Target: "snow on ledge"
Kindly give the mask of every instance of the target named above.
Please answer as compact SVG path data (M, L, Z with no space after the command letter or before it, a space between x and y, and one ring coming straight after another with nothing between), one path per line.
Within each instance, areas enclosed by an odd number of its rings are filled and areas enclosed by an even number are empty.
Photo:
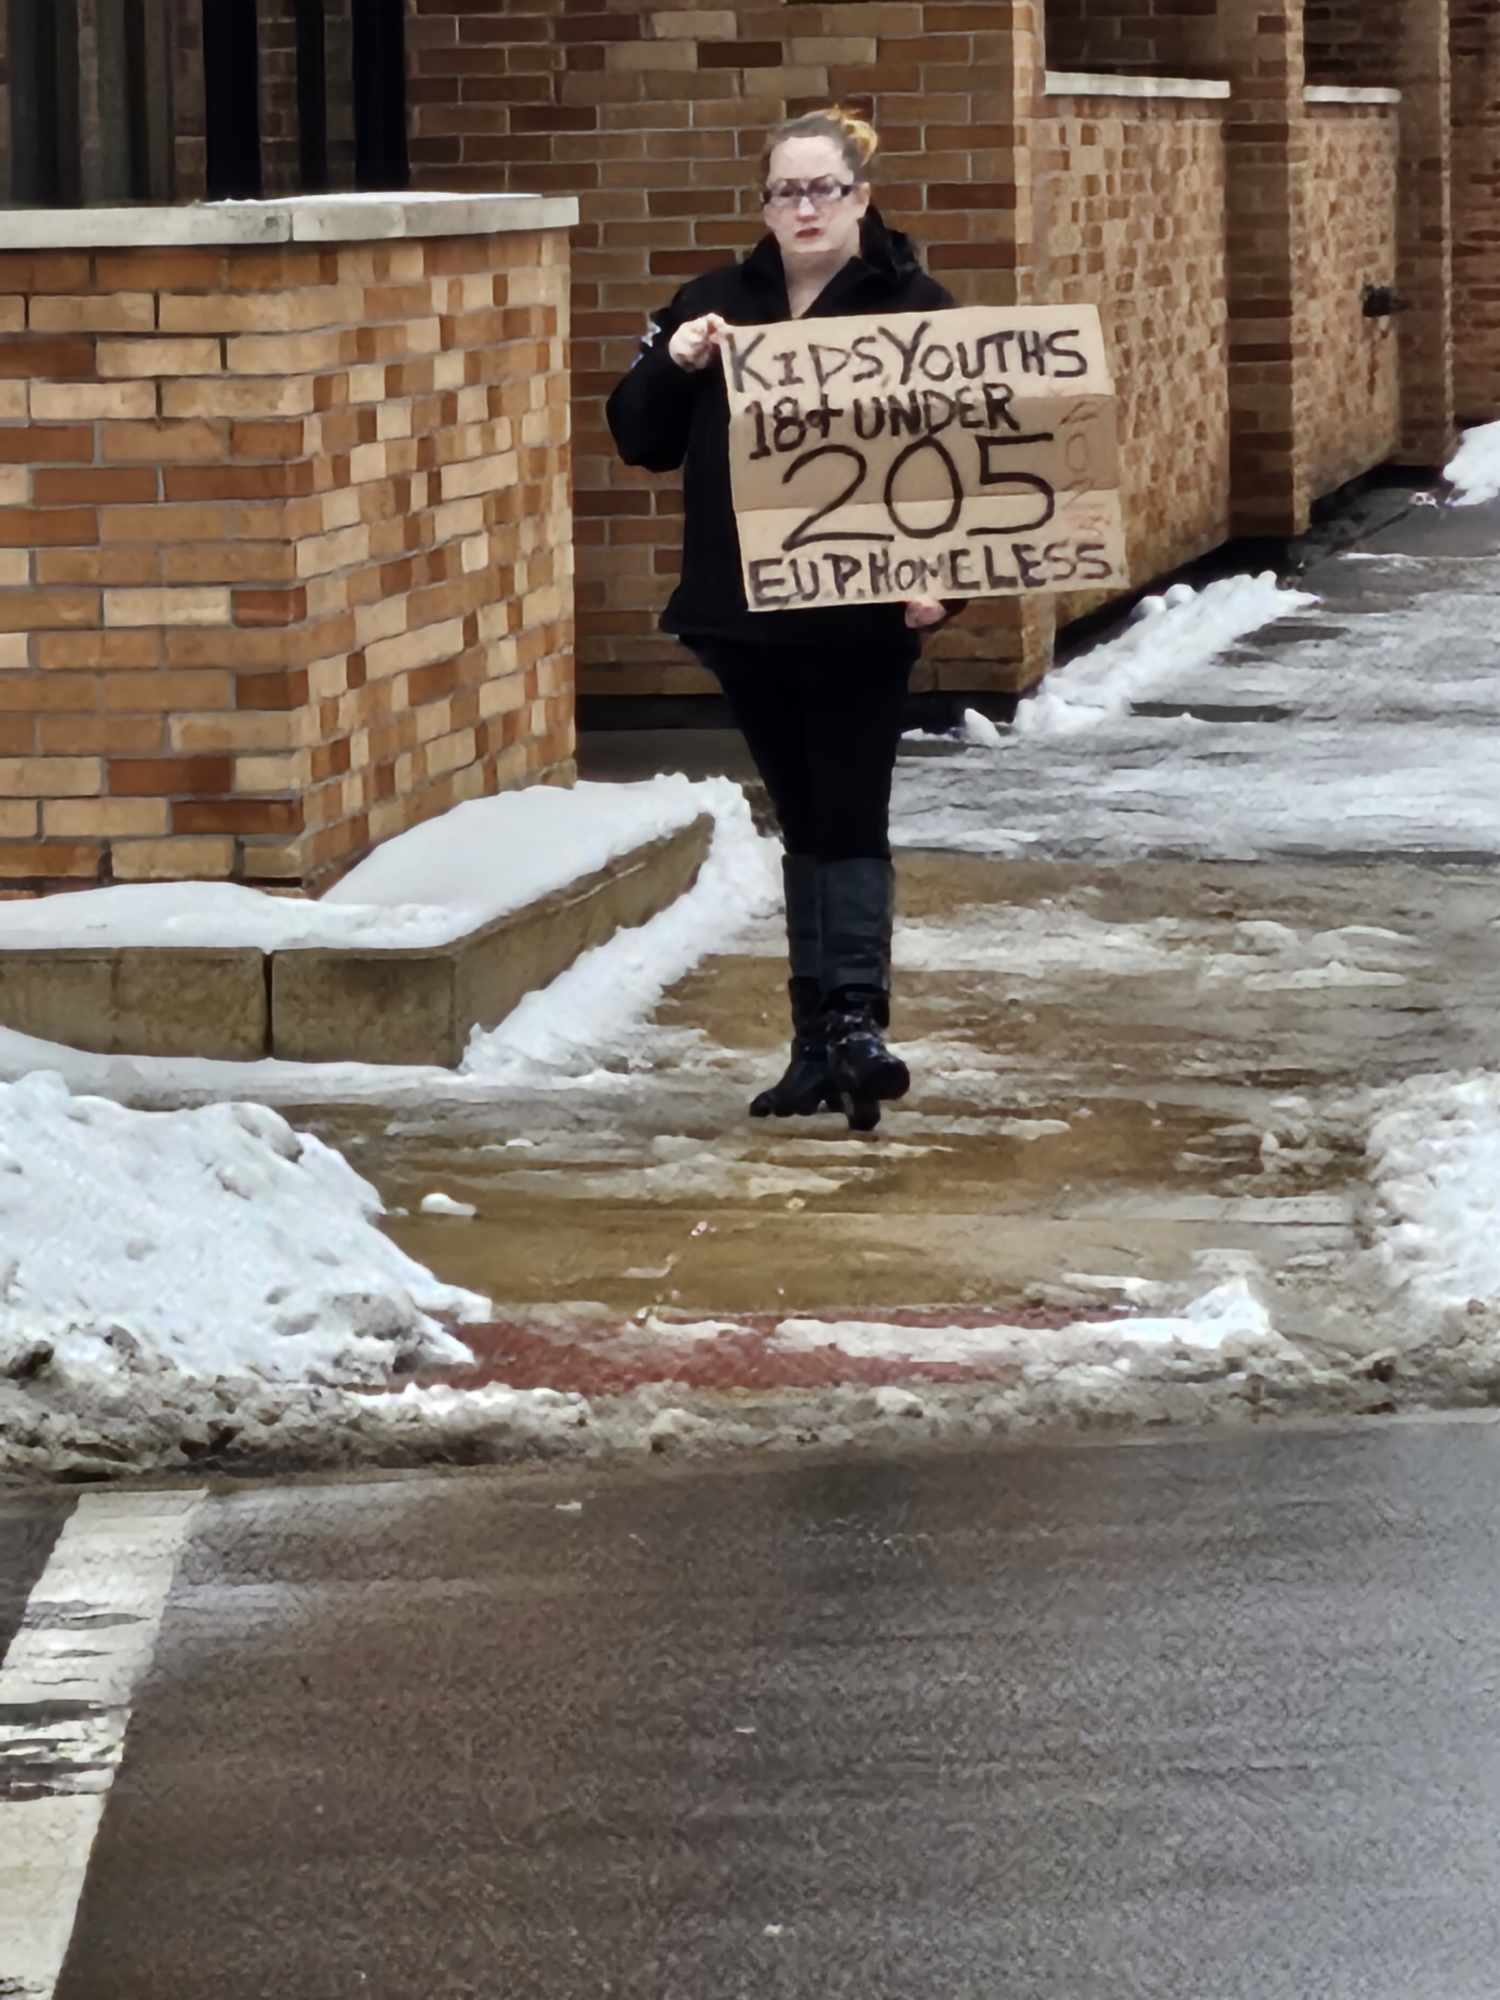
M177 947L278 950L305 948L425 949L447 944L608 866L623 855L689 826L708 806L711 791L671 774L636 784L581 783L573 788L535 786L461 804L380 846L319 900L305 900L226 883L133 884L0 905L0 948Z
M1353 105L1358 106L1399 106L1404 99L1401 89L1387 88L1332 86L1307 86L1304 91L1304 101L1311 106Z
M579 220L577 198L493 192L466 194L421 193L321 195L266 201L231 201L171 206L59 209L6 209L3 219L4 248L13 250L161 247L260 247L279 244L351 242L458 235L481 235L572 228Z
M1044 89L1047 96L1111 96L1138 99L1165 99L1191 101L1228 100L1233 93L1229 81L1107 73L1048 71L1045 75Z

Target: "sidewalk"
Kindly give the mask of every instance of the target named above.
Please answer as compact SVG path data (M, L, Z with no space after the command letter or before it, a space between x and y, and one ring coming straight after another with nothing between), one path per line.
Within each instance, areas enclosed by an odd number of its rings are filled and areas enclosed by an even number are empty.
M339 1149L386 1203L386 1228L431 1286L493 1301L491 1319L458 1327L475 1366L423 1373L414 1384L337 1372L231 1385L148 1372L71 1386L0 1380L0 1444L22 1471L371 1461L983 1437L1487 1403L1500 1396L1500 923L1497 919L1500 503L1470 511L1418 507L1364 548L1318 564L1292 596L1249 578L1178 593L1058 672L997 744L913 740L898 769L894 820L901 891L895 1033L916 1081L873 1140L852 1137L839 1117L759 1125L745 1105L785 1056L781 925L764 901L772 867L736 793L720 786L715 851L695 896L576 967L452 1072L263 1064L157 1068L0 1041L6 1073L56 1067L78 1088L152 1105L255 1098ZM587 745L585 775L743 771L733 741L700 735ZM422 1352L398 1318L333 1276L339 1310L373 1353Z
M509 1302L498 1325L478 1333L482 1379L601 1392L670 1381L701 1389L990 1383L997 1426L1030 1407L1038 1367L1051 1383L1057 1417L1231 1414L1279 1400L1301 1408L1380 1408L1405 1394L1466 1400L1492 1373L1463 1340L1433 1351L1431 1297L1412 1303L1369 1249L1373 1208L1392 1199L1366 1152L1378 1094L1403 1080L1494 1065L1500 962L1492 872L1500 847L1494 744L1500 697L1493 636L1500 563L1500 506L1460 513L1420 506L1362 551L1322 563L1303 584L1320 598L1199 667L1066 734L1012 734L1000 751L917 744L901 764L896 811L902 891L897 1032L917 1079L872 1146L832 1119L757 1127L742 1108L783 1044L778 926L769 920L681 983L645 1030L595 1075L513 1098L503 1123L479 1112L317 1121L371 1165L393 1201L414 1210L434 1179L479 1210L474 1224L413 1215L394 1226L401 1245L450 1279ZM1243 1336L1275 1335L1248 1372L1236 1341L1171 1365L1106 1338L1116 1312L1173 1314L1215 1293ZM712 740L590 745L585 763L626 772L646 748L693 772L715 768ZM921 1409L941 1429L958 1405Z

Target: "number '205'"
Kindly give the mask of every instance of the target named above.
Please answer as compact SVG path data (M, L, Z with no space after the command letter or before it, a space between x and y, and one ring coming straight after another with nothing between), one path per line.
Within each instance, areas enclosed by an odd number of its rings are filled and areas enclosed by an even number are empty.
M940 438L931 436L910 441L890 462L880 497L892 526L891 531L825 529L820 526L858 498L868 477L869 465L865 454L850 444L824 443L801 454L788 466L781 483L788 487L808 466L837 457L851 466L850 481L833 499L813 510L785 537L782 546L787 554L819 542L891 543L900 537L910 540L934 540L951 534L959 523L968 495L954 458ZM1032 447L1051 442L1051 433L1021 437L979 436L975 440L980 452L979 490L1009 488L1014 498L1032 497L1037 508L1034 517L1000 526L976 525L965 530L968 538L1011 537L1035 533L1052 521L1057 511L1056 491L1051 482L1038 474L1004 468L996 463L996 454L1005 448ZM934 452L948 477L949 501L943 517L933 525L915 524L903 518L895 489L903 471L921 452Z

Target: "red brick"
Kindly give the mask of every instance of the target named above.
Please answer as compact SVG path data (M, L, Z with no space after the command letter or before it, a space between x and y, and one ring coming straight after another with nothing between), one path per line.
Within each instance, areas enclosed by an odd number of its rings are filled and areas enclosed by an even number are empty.
M199 801L180 801L172 806L172 833L214 833L248 835L290 834L300 832L303 826L303 800L207 799Z
M233 781L233 761L230 757L196 757L139 759L114 757L108 761L108 787L111 795L125 797L175 797L193 794L216 796L230 791Z

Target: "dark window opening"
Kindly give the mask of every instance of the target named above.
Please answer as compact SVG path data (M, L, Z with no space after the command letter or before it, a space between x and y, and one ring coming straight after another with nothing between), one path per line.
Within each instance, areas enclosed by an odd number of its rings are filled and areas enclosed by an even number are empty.
M13 201L24 205L55 206L77 205L83 198L79 136L78 0L13 0L10 8L11 184Z
M405 0L359 0L354 13L353 64L357 186L377 191L408 187L410 176L406 121Z
M262 193L259 48L256 0L203 0L203 36L207 145L207 191L210 199L256 198Z
M325 192L330 185L328 126L328 73L324 0L297 0L295 13L300 186L305 193Z

